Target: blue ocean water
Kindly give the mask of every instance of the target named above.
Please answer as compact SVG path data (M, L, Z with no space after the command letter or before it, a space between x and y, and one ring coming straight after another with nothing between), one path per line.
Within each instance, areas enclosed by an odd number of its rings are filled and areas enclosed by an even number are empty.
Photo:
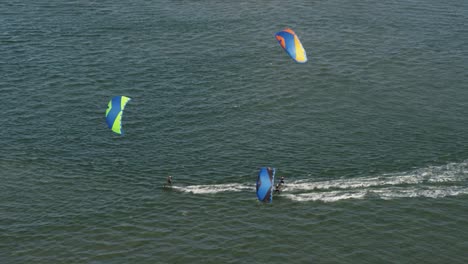
M468 70L468 4L464 1L325 1L142 1L15 1L0 3L0 83L2 132L0 138L0 263L419 263L465 263L468 259L468 123L467 92ZM255 177L262 166L275 167L278 175L286 178L286 189L268 205L256 201ZM300 36L310 62L296 65L279 46L273 34L289 26ZM107 129L104 116L108 101L117 94L131 97L123 116L124 137ZM174 177L173 189L161 188L169 174Z

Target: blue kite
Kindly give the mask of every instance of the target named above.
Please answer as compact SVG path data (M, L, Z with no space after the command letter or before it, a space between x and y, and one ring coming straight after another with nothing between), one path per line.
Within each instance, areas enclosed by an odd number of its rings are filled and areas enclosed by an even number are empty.
M275 168L267 167L262 167L259 172L258 175L256 185L256 191L257 197L260 201L270 203L272 202L273 194L274 180L275 172Z

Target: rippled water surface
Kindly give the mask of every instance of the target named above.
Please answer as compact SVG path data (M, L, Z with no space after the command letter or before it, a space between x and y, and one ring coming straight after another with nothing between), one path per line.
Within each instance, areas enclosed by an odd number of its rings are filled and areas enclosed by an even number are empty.
M0 3L0 81L1 109L0 158L0 263L419 263L468 263L468 27L468 3L464 1L230 1L29 1L9 0ZM256 173L261 166L275 166L278 176L286 176L286 189L269 204L257 202L255 192ZM286 27L294 28L305 48L310 62L296 65L278 45L273 34ZM122 120L125 136L119 136L107 128L104 117L108 101L117 94L130 97ZM162 188L168 174L174 176L174 187Z

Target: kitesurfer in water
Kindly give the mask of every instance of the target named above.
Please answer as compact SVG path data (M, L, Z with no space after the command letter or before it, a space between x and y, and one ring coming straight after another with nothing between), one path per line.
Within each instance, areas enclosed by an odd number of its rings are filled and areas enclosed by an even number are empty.
M280 185L284 185L284 177L283 175L280 179L280 184L279 182Z
M167 182L166 186L171 186L172 184L172 176L168 176L167 178Z
M284 177L283 175L280 179L279 183L276 184L275 188L274 193L276 193L280 194L282 189L284 186Z
M281 188L280 184L276 184L275 188L274 193L276 193L280 194L281 190Z

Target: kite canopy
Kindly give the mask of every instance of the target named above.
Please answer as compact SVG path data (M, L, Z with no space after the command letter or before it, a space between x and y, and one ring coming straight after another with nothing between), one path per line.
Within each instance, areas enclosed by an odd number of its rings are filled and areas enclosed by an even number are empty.
M307 58L306 53L299 39L296 34L292 29L288 28L276 33L275 36L281 46L289 55L293 60L299 63L303 63L307 62Z
M122 128L121 120L124 108L127 103L127 102L131 100L131 98L124 96L114 96L109 102L108 107L106 113L106 120L108 127L112 129L115 133L123 135L124 134Z
M256 190L257 196L260 201L265 202L271 203L272 201L273 194L274 180L275 172L275 168L266 167L262 167L259 172L256 184Z

